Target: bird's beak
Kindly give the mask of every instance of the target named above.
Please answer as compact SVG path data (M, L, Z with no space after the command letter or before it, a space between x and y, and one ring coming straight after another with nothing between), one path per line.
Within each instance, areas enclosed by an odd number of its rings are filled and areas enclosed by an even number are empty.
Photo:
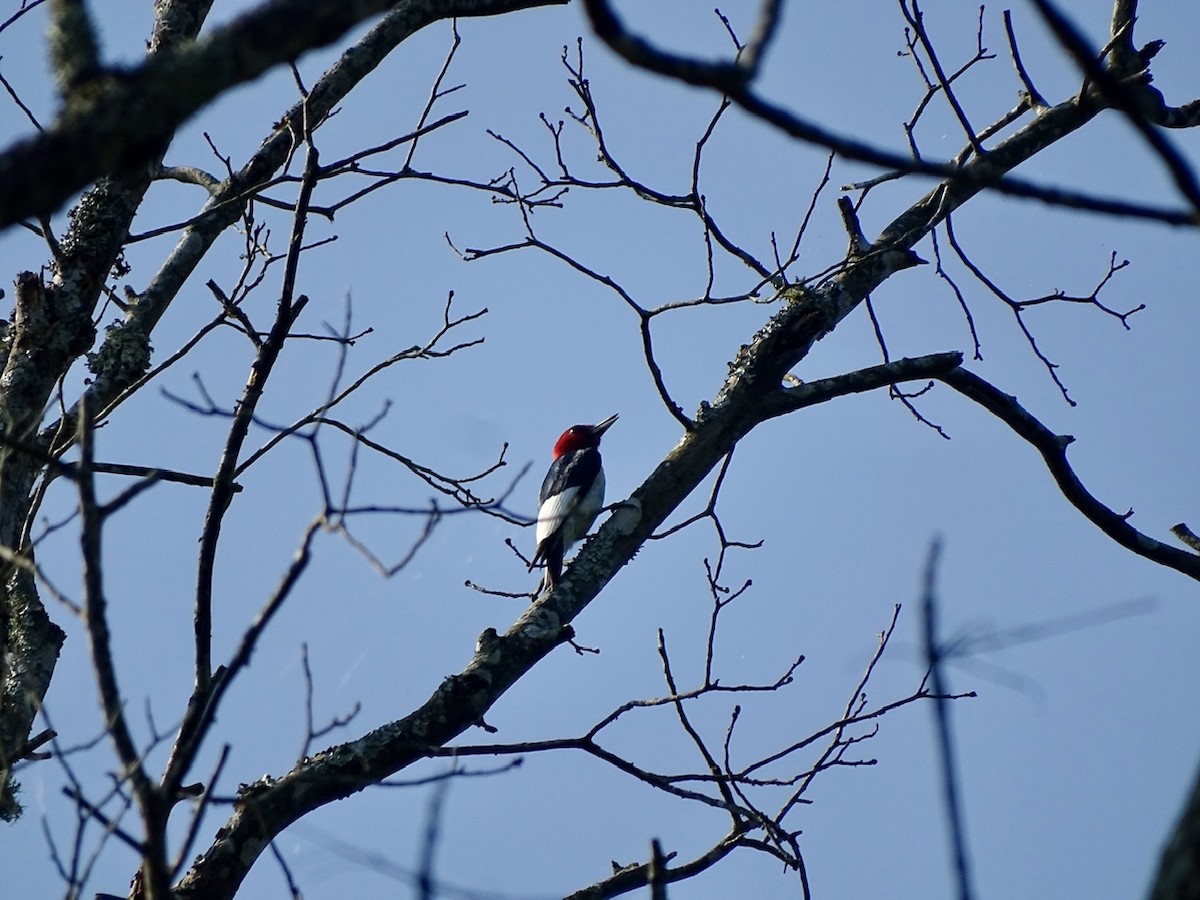
M601 435L618 420L618 414L614 414L597 424L593 426L593 432L597 437Z

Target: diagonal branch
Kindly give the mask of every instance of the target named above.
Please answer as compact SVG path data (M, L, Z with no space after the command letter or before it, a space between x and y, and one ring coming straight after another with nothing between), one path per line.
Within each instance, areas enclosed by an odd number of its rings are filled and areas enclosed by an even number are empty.
M125 717L124 700L117 682L102 574L102 533L104 513L97 501L91 464L93 453L93 424L86 411L81 421L79 477L77 481L82 519L81 540L84 569L84 604L87 632L107 729L122 765L121 778L129 778L145 827L145 837L142 852L142 876L149 883L153 896L163 896L168 888L165 824L159 794L148 776Z
M224 516L233 498L235 470L256 409L271 373L282 351L292 326L307 302L306 295L295 296L295 284L311 196L319 170L319 153L309 137L304 176L298 198L276 317L271 330L257 353L227 436L211 494L200 543L194 616L195 654L195 686L169 762L163 785L172 793L187 771L204 734L199 730L212 705L213 679L211 656L213 588L217 550Z
M968 398L982 406L1006 424L1041 454L1052 476L1067 500L1117 543L1137 554L1200 581L1200 555L1184 551L1149 537L1128 524L1132 510L1124 514L1118 514L1095 498L1082 483L1067 460L1066 447L1075 440L1072 436L1055 434L1021 406L1013 396L1006 394L981 378L961 368L956 368L934 376Z
M751 845L743 838L738 828L734 828L726 835L692 860L668 868L664 866L655 873L653 862L622 867L610 877L567 895L566 900L603 900L621 895L651 884L652 874L657 887L686 880L706 870L727 856L738 847Z

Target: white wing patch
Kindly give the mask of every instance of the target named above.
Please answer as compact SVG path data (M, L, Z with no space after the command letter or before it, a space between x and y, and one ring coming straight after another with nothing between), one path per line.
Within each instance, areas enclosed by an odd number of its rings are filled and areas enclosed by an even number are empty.
M536 527L536 546L541 546L543 541L561 527L564 553L587 534L603 505L606 484L602 469L597 475L586 494L581 496L579 487L571 487L547 499L539 509Z
M536 541L535 546L540 546L544 540L555 532L570 515L578 504L579 488L575 487L566 489L560 493L549 498L539 507L536 528ZM564 540L564 550L567 545ZM569 536L564 534L564 538Z

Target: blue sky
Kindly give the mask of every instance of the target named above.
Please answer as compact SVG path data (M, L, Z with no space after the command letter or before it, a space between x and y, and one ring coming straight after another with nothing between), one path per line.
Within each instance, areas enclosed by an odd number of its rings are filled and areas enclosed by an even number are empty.
M747 699L737 738L745 755L807 735L838 716L898 602L904 605L895 637L868 690L872 705L909 694L921 680L917 599L929 542L944 540L938 585L946 636L968 638L1122 608L1126 616L970 658L950 670L953 689L979 693L953 707L971 857L981 897L1131 896L1143 892L1200 758L1196 586L1117 547L1064 501L1034 451L964 398L939 387L918 402L953 438L946 442L881 393L845 399L763 425L738 446L718 507L731 539L765 542L728 558L728 583L755 582L728 612L716 650L722 682L774 680L799 653L807 658L786 692ZM460 475L487 467L507 441L509 465L488 483L499 491L529 462L509 506L529 515L552 441L565 426L621 413L604 446L610 501L629 495L680 437L643 364L636 319L614 294L530 249L464 264L446 244L483 249L522 238L519 215L480 193L406 181L310 226L310 238L339 237L302 261L300 289L313 299L301 322L314 332L351 309L355 326L374 328L349 354L351 374L436 332L449 290L460 313L489 309L461 335L486 341L444 360L404 363L381 374L343 413L355 425L392 406L371 436L417 460ZM1030 310L1026 320L1078 405L1069 407L1005 309L955 265L980 335L984 359L968 364L1058 431L1076 436L1069 458L1095 495L1160 540L1181 519L1200 529L1200 489L1188 449L1197 443L1197 235L986 197L955 215L956 233L975 261L1015 296L1090 292L1116 256L1131 261L1102 294L1114 309L1148 306L1123 325L1093 307L1063 304ZM318 721L363 706L339 742L403 715L469 659L480 630L507 627L524 606L463 587L464 579L503 591L533 586L505 539L529 550L531 531L473 514L448 518L407 568L385 581L336 535L318 540L314 565L231 693L195 773L204 779L225 741L233 748L218 794L293 764L305 731L301 646L308 645ZM590 38L580 10L571 6L458 24L464 42L448 81L466 84L437 108L471 115L421 143L415 167L485 180L512 166L524 185L534 177L488 128L550 164L552 150L538 116L577 107L558 57L579 35L609 144L634 176L667 192L687 190L692 152L716 106L716 97L631 71ZM518 771L450 783L436 872L454 886L521 897L556 897L606 876L610 861L644 860L651 837L688 859L725 832L721 816L662 797L595 762L565 753L530 757ZM711 528L703 524L645 547L575 624L594 656L556 651L488 714L498 735L466 734L465 741L521 741L578 734L625 700L665 694L655 641L661 627L684 685L700 676L710 605L701 561L718 550ZM817 898L952 895L929 706L915 705L887 715L860 754L878 763L820 774L795 820ZM169 734L190 691L191 593L205 498L200 489L162 484L112 523L105 557L120 678L142 740L149 736L142 709ZM872 0L853 14L792 4L762 80L762 92L834 130L903 152L902 124L921 97L896 4ZM532 219L539 236L621 283L646 307L695 297L705 289L704 251L695 219L616 193L576 193ZM280 576L320 499L307 449L291 442L245 475L218 562L214 653L225 658ZM371 790L308 817L278 841L307 898L407 896L407 885L345 847L415 868L430 788ZM771 232L793 233L824 168L825 156L731 112L713 137L701 174L711 213L742 247L769 259ZM98 458L205 473L216 469L224 421L194 416L162 392L195 398L194 371L218 403L233 404L251 360L249 343L226 329L119 411L98 436ZM450 42L448 24L405 42L319 133L323 160L411 130ZM1027 179L1151 202L1174 200L1164 169L1113 113L1018 170ZM654 335L667 386L687 413L718 390L730 358L775 309L752 303L662 316ZM972 347L955 297L929 266L895 275L872 298L893 357ZM202 134L240 165L295 96L290 74L276 72L216 103L180 134L166 161L218 169ZM41 817L59 842L71 838L74 814L53 761L23 771L27 817L5 831L0 860L20 860L19 895L54 896L60 883L48 859ZM1195 99L1200 10L1178 1L1142 4L1137 39L1168 41L1152 69L1169 103ZM45 707L66 746L83 744L101 730L83 632L63 606L50 608L69 636ZM286 424L322 401L337 363L329 343L295 343L284 355L261 415ZM204 281L233 284L241 236L225 235L175 302L153 341L161 359L218 312ZM743 851L671 897L798 896L796 881L768 857ZM1017 93L997 7L986 11L985 43L998 56L966 77L960 93L978 126L1011 109ZM629 719L613 732L613 745L648 766L673 770L701 765L664 710ZM843 258L837 187L877 173L836 161L793 274L814 274ZM709 7L664 2L634 21L675 49L714 55L728 43ZM0 35L0 70L45 119L54 110L42 70L39 14ZM810 381L879 362L879 349L863 309L821 342L795 374ZM1079 80L1022 3L1013 9L1026 66L1051 103L1067 97ZM424 505L430 492L391 461L362 457L353 495L360 504ZM948 66L973 53L976 8L930 1L924 11ZM108 60L136 60L149 29L148 11L96 9ZM873 190L860 214L872 237L929 188L909 178ZM402 558L422 523L379 515L355 530L386 563ZM200 207L199 189L167 183L154 192L134 231L185 219ZM38 561L69 595L79 580L76 538L69 527L45 539ZM936 102L917 133L928 157L954 154L963 141L956 121ZM17 228L0 237L6 278L45 262L37 240ZM120 893L135 867L131 852L110 843L88 888ZM175 242L170 235L133 246L127 283L142 288ZM245 897L285 896L277 866L264 856L243 888ZM105 743L70 760L87 784L97 784L116 763ZM1063 5L1098 44L1110 11L1078 0ZM731 704L721 697L696 711L706 734L719 745ZM745 292L755 279L728 259L718 266L715 294ZM584 134L568 125L566 146L581 173L600 174ZM341 473L348 446L326 434L326 465ZM247 310L267 322L277 271ZM284 247L287 217L263 209L277 252ZM328 50L300 62L309 84L336 55ZM74 502L61 483L45 509L52 522ZM26 128L12 104L0 104L0 132ZM708 487L681 508L675 522L704 507ZM447 769L434 760L400 776L414 779ZM228 812L220 808L201 832L201 849ZM748 31L748 3L724 11ZM317 203L349 192L338 183L319 189ZM1171 137L1195 161L1194 134ZM217 3L216 22L238 8Z

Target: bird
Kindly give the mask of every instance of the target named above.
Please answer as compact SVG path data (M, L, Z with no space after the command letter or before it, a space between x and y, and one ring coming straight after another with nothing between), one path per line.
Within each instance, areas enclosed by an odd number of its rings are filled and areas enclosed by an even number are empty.
M594 425L573 425L561 434L553 448L553 459L540 490L536 526L536 548L529 565L529 572L539 563L545 564L544 587L551 590L561 577L564 555L570 547L586 535L604 504L605 478L599 446L603 435L616 421L619 416L615 414Z

